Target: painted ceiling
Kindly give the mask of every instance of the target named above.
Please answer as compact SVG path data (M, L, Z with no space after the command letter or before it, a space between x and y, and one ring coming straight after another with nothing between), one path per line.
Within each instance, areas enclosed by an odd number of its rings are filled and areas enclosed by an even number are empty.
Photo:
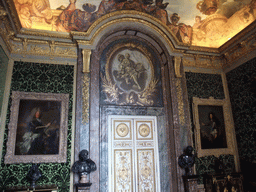
M156 18L165 25L178 41L190 45L208 47L218 48L250 24L256 19L256 0L164 0L85 0L87 1L79 0L14 0L14 2L22 27L34 29L65 32L76 31L84 32L99 18L111 12L122 10L135 10L146 13Z

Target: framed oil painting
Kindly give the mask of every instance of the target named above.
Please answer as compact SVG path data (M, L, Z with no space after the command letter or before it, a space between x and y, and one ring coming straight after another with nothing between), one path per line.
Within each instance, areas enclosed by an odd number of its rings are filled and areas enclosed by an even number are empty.
M7 151L5 158L5 164L20 163L33 163L62 162L66 162L67 144L67 130L68 110L69 94L42 93L26 92L12 91L12 99L10 121L8 126L9 132L8 131Z
M193 99L193 116L195 127L195 141L198 157L213 155L217 156L224 154L235 154L234 131L232 120L231 115L228 108L227 101L225 100L220 100L212 98L206 99L202 99L195 97Z

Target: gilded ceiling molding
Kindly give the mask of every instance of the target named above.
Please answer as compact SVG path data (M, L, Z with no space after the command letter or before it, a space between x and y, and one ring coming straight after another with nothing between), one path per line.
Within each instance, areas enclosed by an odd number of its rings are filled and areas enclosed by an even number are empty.
M251 37L247 34L251 34L253 36L255 35L253 34L252 34L255 29L256 27L256 21L253 22L253 23L248 26L243 30L239 33L239 35L234 36L234 37L219 48L219 52L225 52L226 48L227 49L231 46L238 43L238 42L251 40Z
M8 42L11 47L11 53L17 54L30 55L48 56L50 57L54 56L59 57L73 58L77 58L77 49L76 47L71 45L72 46L65 47L67 46L62 46L54 41L50 41L50 42L47 41L31 40L25 38L23 39L17 39L16 37L16 41L13 40Z
M98 29L97 30L89 40L77 40L77 43L82 45L89 46L94 45L95 41L100 34L109 27L110 30L111 28L111 26L118 24L128 22L126 23L131 23L135 24L136 23L140 23L150 28L155 31L161 36L164 38L164 42L168 44L172 51L178 53L183 53L184 51L185 50L181 50L175 49L173 44L166 34L160 29L155 25L145 20L140 19L136 18L119 18L108 22L104 24ZM87 37L91 34L89 32L91 31L93 26L91 26L88 31L84 33L82 32L72 32L70 33L74 36L80 35L79 36Z
M220 53L219 49L217 48L202 47L197 46L191 46L190 45L189 50L194 51L206 52L213 53L218 53L216 54Z
M203 55L195 54L182 54L185 56L182 58L182 62L184 66L189 67L197 67L201 68L216 69L222 69L223 63L222 57L212 56Z
M232 66L233 63L241 58L245 57L247 55L251 52L256 49L256 35L254 34L252 35L244 41L240 42L230 50L226 52L223 54L226 61L223 67L223 69Z

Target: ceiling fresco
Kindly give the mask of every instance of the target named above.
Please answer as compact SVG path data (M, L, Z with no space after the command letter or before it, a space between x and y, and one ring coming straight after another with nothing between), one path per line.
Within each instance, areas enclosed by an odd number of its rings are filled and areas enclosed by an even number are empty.
M172 34L181 42L190 45L208 47L218 48L250 24L256 19L256 0L168 0L85 0L14 0L14 2L22 27L34 29L65 32L75 31L86 32L91 24L104 15L115 11L124 10L135 10L146 13L158 19L165 24Z

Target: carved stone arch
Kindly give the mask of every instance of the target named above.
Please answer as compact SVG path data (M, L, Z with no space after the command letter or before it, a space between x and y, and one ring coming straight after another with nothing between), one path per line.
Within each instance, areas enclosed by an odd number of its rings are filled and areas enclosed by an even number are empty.
M104 39L108 36L115 32L130 29L132 29L136 31L140 31L146 34L159 42L163 42L169 53L173 52L180 53L184 52L179 50L180 48L187 49L189 46L183 43L181 43L171 31L167 25L161 22L161 21L150 15L142 12L127 10L118 11L111 13L105 15L100 18L94 22L86 32L76 32L72 31L71 34L73 39L77 40L78 44L85 45L93 49L95 49L102 39Z

